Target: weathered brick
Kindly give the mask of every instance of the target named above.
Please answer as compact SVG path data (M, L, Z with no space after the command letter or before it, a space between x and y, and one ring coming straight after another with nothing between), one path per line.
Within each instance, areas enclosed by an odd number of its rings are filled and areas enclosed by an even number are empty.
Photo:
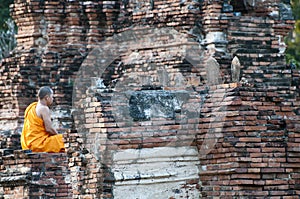
M299 167L296 163L300 156L299 151L299 86L294 82L299 82L300 76L299 71L288 69L285 63L284 54L280 52L280 43L293 27L293 19L283 19L282 8L289 8L286 0L283 4L280 0L255 1L253 4L236 1L218 1L154 1L140 1L138 6L134 1L54 1L16 0L11 7L12 15L18 27L18 46L10 57L4 59L0 66L0 82L1 98L0 131L9 130L0 134L0 148L4 149L0 164L1 173L7 169L16 170L26 167L33 167L38 173L40 168L47 167L46 175L58 182L60 188L52 187L45 188L44 192L19 186L19 193L10 198L23 198L31 192L31 197L47 197L76 198L112 198L120 183L135 182L128 180L116 180L114 174L114 154L119 151L131 151L139 150L141 154L155 148L164 148L197 147L200 161L196 164L203 170L187 183L179 188L177 192L190 194L189 189L201 195L185 195L180 197L201 198L225 197L288 198L299 197ZM52 85L56 101L56 121L65 128L84 127L84 132L68 131L64 136L69 160L63 161L66 156L33 155L29 158L22 153L7 157L16 149L20 149L19 136L24 110L35 98L38 87L44 85ZM161 113L154 118L137 121L128 116L129 93L149 88L148 92L163 91L189 91L189 98L172 117L163 117ZM102 75L96 73L100 66L95 66L96 58L108 57L100 54L91 55L93 48L103 44L104 50L113 49L111 38L120 36L117 45L129 49L119 54L117 59L109 63ZM213 65L206 66L206 62L211 56L219 66L219 81L215 86L210 84L208 75ZM231 63L233 56L237 56L241 66L241 82L232 82ZM177 35L172 32L172 36L152 34L150 28L154 26L158 28L167 27L178 31L180 35L173 44L169 42ZM82 112L78 114L85 117L78 121L63 110L73 110L72 102L75 96L83 100L77 102ZM87 83L83 81L75 82L77 75L86 76L88 81L99 76L102 82ZM137 32L136 41L121 41L131 39L124 36L129 29ZM79 68L86 63L92 73L80 73ZM163 163L181 164L183 160L174 159ZM200 42L202 47L196 52L191 52L190 46L199 46ZM138 198L132 190L121 194ZM12 190L0 187L0 192L5 189L5 194L12 195ZM117 101L118 95L128 91L125 98ZM68 184L64 182L63 174L71 176ZM136 61L130 58L134 53L138 54ZM143 31L150 27L148 33L139 31L138 25ZM177 49L188 49L184 55ZM138 186L143 184L143 180L138 177ZM172 168L168 168L168 175L172 175ZM187 56L195 59L191 64ZM133 161L126 164L124 168L132 165ZM164 154L167 158L175 154ZM147 47L147 39L152 40ZM191 158L184 155L179 158ZM171 198L177 198L173 192ZM197 184L193 189L190 184ZM125 85L129 79L129 87ZM154 108L161 111L159 107Z

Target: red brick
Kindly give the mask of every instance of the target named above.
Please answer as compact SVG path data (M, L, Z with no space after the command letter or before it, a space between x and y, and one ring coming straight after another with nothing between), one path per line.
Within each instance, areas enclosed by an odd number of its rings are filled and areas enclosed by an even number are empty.
M245 142L261 142L261 138L251 137L242 137L238 139L240 140L238 141Z

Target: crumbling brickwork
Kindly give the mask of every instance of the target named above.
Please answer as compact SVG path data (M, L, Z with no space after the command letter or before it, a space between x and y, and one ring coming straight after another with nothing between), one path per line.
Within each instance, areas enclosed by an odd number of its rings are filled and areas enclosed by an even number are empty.
M28 153L25 151L16 151L10 155L2 155L1 161L1 181L0 179L1 188L0 192L2 198L72 198L70 172L68 165L68 160L66 154L52 154L50 155L46 153Z
M11 13L18 27L18 45L10 57L3 60L0 67L0 107L1 185L0 194L5 198L180 198L298 198L300 190L299 166L300 86L300 72L286 65L284 56L285 46L283 39L294 26L289 1L267 0L220 1L216 0L194 1L190 0L94 1L65 1L16 0L11 7ZM36 99L36 92L43 84L53 87L56 104L52 107L54 125L63 129L67 154L32 153L20 150L19 140L24 112L27 105Z

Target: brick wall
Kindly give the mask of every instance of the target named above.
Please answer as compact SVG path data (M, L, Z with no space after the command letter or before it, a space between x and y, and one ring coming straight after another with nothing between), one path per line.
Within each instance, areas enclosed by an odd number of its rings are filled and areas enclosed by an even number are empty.
M1 155L1 181L0 179L1 188L0 192L2 198L72 198L70 171L68 167L68 161L66 154L58 154L36 153L29 153L24 151L16 150L12 155Z
M278 197L289 196L296 199L300 193L297 185L299 181L297 176L298 169L294 163L299 155L297 151L293 146L297 146L296 139L298 130L294 127L299 121L299 117L296 116L291 105L284 100L282 102L275 91L265 89L260 91L256 88L236 86L232 88L227 88L226 103L220 103L223 105L228 104L226 110L222 110L221 114L225 114L224 119L215 124L209 117L203 122L203 134L198 135L198 141L203 142L203 136L207 136L213 128L218 128L220 122L223 122L223 128L220 135L213 134L211 139L215 142L214 149L208 155L200 156L200 160L202 167L200 174L203 187L202 195L209 198L214 196L241 197ZM219 92L224 88L220 87L214 92ZM214 104L208 104L207 107L214 108ZM252 98L260 99L253 102ZM207 140L204 144L211 144ZM270 98L267 100L262 100L265 98ZM218 105L216 108L221 109Z
M18 45L10 57L5 59L0 65L0 110L1 181L0 194L5 198L31 198L35 197L54 198L177 198L181 197L198 198L252 198L298 198L299 193L298 144L300 117L299 90L300 72L286 66L284 55L285 46L283 39L293 27L293 21L287 1L272 0L221 1L171 1L60 1L16 0L10 9L18 28ZM22 126L23 114L27 105L36 99L36 91L42 85L50 85L54 90L55 104L52 108L54 125L65 129L64 136L67 150L66 154L27 153L20 151L19 138ZM235 76L241 77L234 81L232 76L240 70Z

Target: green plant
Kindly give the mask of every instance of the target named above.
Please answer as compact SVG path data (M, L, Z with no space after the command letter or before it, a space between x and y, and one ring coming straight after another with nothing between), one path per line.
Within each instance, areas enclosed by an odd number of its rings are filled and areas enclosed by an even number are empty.
M1 60L6 57L8 57L10 52L14 49L17 43L16 40L15 36L16 34L16 30L15 23L10 19L8 19L5 24L6 24L7 28L7 30L4 30L0 31L0 60Z
M291 0L293 12L295 19L295 29L286 37L285 41L287 45L286 56L286 60L289 65L296 68L300 69L300 0Z
M15 48L16 44L15 33L16 35L16 27L13 21L10 17L9 10L9 5L13 3L13 0L0 0L0 61L4 58L10 55L8 54Z
M3 30L7 30L8 26L7 28L6 24L7 26L6 22L10 17L9 9L9 5L13 3L15 1L13 0L0 0L0 28L1 32Z

